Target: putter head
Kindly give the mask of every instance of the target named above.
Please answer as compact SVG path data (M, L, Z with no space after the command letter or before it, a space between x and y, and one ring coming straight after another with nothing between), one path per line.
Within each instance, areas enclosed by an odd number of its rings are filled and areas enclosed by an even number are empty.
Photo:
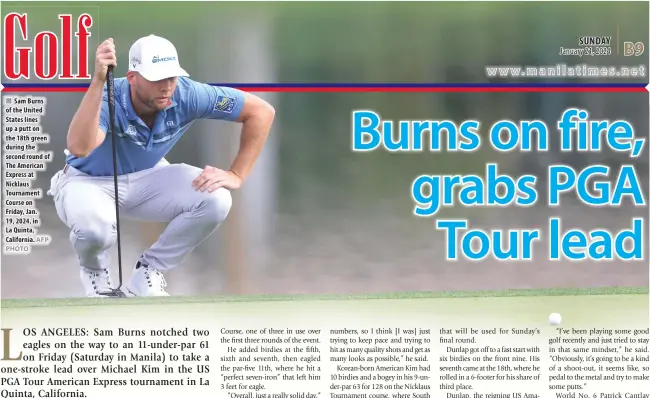
M109 298L126 298L128 297L125 292L124 292L120 289L113 289L109 292L103 293L100 294L103 296Z

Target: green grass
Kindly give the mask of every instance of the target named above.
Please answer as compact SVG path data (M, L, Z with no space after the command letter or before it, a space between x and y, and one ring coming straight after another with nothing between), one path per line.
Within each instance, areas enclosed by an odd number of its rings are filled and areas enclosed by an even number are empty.
M483 291L479 290L465 291L430 292L410 292L379 294L361 294L349 295L345 294L337 295L333 294L323 295L227 295L205 296L188 296L153 298L129 298L125 299L87 298L28 299L6 299L0 300L1 308L57 307L70 306L140 305L163 304L190 304L228 302L314 301L331 300L375 300L457 298L517 297L570 296L588 296L648 294L649 288L645 287L612 287L590 288L542 289L528 289Z

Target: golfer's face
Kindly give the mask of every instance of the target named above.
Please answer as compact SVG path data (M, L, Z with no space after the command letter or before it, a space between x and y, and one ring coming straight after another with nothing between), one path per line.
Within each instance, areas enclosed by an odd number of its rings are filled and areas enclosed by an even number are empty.
M164 109L169 103L177 85L177 78L175 77L170 78L158 81L148 81L142 77L139 85L141 89L140 93L143 98L140 98L151 107L158 110Z

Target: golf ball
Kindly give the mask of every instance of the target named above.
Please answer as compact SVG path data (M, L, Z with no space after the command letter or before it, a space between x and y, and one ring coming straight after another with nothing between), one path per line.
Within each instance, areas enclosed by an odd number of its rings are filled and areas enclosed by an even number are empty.
M558 325L561 323L562 319L561 315L558 313L553 313L549 315L549 319L548 320L550 325Z

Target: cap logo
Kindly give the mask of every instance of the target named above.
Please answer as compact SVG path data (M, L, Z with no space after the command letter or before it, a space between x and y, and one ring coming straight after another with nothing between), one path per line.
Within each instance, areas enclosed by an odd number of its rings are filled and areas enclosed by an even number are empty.
M151 62L154 63L170 61L176 60L176 57L174 56L166 57L154 56Z
M140 59L134 56L134 57L131 58L131 61L132 67L135 67L136 65L141 63Z

